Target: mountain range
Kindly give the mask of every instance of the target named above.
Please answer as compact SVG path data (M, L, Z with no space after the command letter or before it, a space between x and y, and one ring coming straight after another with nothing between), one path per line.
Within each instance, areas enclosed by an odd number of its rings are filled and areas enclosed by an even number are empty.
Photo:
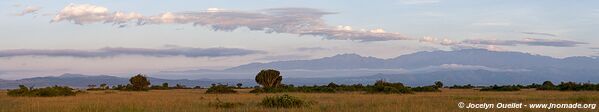
M450 84L471 84L480 85L503 84L521 84L540 83L545 80L556 81L599 82L599 59L592 57L578 57L556 58L519 52L499 51L492 51L481 49L465 49L450 51L426 51L403 55L394 58L384 59L373 57L366 57L355 54L342 54L316 59L306 60L279 61L264 63L252 63L221 70L207 70L203 69L184 71L166 71L153 74L150 80L157 84L164 82L168 82L172 84L179 83L189 85L208 85L212 83L233 83L242 82L250 86L255 85L253 78L257 72L263 69L276 69L281 71L286 83L300 85L325 84L331 82L346 84L353 84L358 83L369 84L377 80L399 81L409 85L428 85L437 80ZM18 84L26 84L43 86L54 85L70 85L85 86L89 83L98 84L102 83L113 84L125 84L128 80L124 78L109 76L90 76L71 74L66 74L58 77L41 77L16 80L0 80L1 88Z

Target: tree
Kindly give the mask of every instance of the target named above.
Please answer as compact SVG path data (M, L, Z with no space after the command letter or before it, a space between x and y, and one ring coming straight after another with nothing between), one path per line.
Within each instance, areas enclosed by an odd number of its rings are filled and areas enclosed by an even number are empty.
M544 86L551 87L556 86L550 81L545 81L545 83L544 81L542 85Z
M277 87L281 85L282 77L281 75L280 77L280 72L276 70L272 69L264 69L266 70L262 70L256 75L255 80L256 82L264 87L268 88L271 87Z
M236 84L237 88L241 88L243 84L242 83L238 83Z
M169 86L169 84L165 82L165 83L162 84L163 89L164 88L168 88Z
M441 81L437 81L433 84L436 84L434 86L437 88L443 88L443 83Z
M331 82L326 86L328 87L332 87L333 88L338 87L340 86L332 82Z
M130 78L130 80L129 80L133 90L139 91L144 90L148 90L148 85L149 87L150 83L147 79L146 76L142 75L143 74L139 74L135 76Z

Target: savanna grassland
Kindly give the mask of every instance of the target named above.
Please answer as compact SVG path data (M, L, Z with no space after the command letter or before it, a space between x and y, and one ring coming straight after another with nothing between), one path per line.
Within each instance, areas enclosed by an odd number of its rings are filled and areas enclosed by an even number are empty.
M576 92L552 91L539 91L528 89L510 92L483 92L471 89L442 89L442 92L419 92L411 94L370 94L357 92L335 93L291 93L261 94L247 93L252 89L236 89L240 93L232 94L205 94L205 89L178 89L174 90L153 90L146 92L134 92L109 90L103 91L90 91L73 96L51 97L15 97L7 96L6 91L0 91L0 112L102 112L106 111L123 112L199 112L222 111L243 111L252 112L275 111L303 112L326 111L355 112L366 112L417 111L436 112L459 111L564 111L598 111L587 109L530 109L526 107L522 109L461 109L457 107L458 102L487 103L510 103L514 102L531 103L599 103L599 92L588 91ZM305 100L312 103L308 106L293 108L270 108L259 106L260 101L265 97L270 96L281 95L288 94ZM229 107L221 107L210 105L217 102L223 102L236 104Z

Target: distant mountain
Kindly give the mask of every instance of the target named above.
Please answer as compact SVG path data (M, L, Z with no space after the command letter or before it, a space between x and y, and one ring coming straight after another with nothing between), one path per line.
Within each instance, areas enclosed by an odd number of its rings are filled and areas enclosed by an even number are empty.
M355 54L342 54L318 59L308 60L278 61L266 63L252 63L238 66L223 70L200 70L168 72L164 72L158 73L159 77L179 77L195 79L199 78L222 79L232 78L241 79L245 79L252 78L259 70L270 68L280 70L286 77L303 78L350 77L363 76L367 76L377 74L409 74L434 73L434 71L446 71L483 70L493 72L501 72L504 74L515 74L512 72L518 72L539 73L545 71L551 71L552 74L560 74L565 77L576 76L588 76L599 75L594 73L599 73L599 59L592 57L570 57L562 59L526 53L516 52L490 51L482 49L464 49L466 50L448 51L427 51L404 55L395 58L387 59L383 59L372 57L365 57Z
M563 59L518 52L509 52L491 51L480 49L469 49L453 51L433 51L419 52L388 59L383 59L372 57L365 57L354 54L342 54L318 59L308 60L278 61L266 63L251 63L223 70L206 70L202 69L186 71L173 71L154 73L150 79L154 85L166 82L172 84L199 85L206 86L212 83L235 84L239 82L249 86L255 85L253 78L259 70L270 68L280 70L284 78L283 82L288 84L303 85L326 84L330 82L345 84L353 84L358 83L369 84L377 80L384 79L390 81L399 81L409 85L427 85L437 80L442 81L449 85L454 84L470 84L479 85L502 84L521 84L540 83L546 80L556 81L599 82L599 60L595 57L568 57ZM14 88L18 84L23 84L39 86L58 85L75 85L79 87L85 87L89 84L107 83L111 85L116 84L126 84L129 79L110 76L87 76L75 74L66 74L58 77L43 77L23 79L14 81L8 80L0 80L0 88L8 86ZM186 79L184 80L173 80L175 79Z

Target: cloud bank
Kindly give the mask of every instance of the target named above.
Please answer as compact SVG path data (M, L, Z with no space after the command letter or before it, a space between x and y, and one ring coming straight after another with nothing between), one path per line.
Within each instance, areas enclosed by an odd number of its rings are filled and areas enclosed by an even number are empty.
M152 16L145 16L139 13L133 12L113 12L104 7L87 4L69 4L60 11L50 22L57 22L66 21L81 25L95 23L111 24L121 26L125 26L128 24L142 25L163 24L191 24L195 26L207 26L216 31L232 31L241 27L246 27L253 31L263 31L267 33L285 33L303 35L321 36L326 39L339 40L374 41L399 40L410 39L398 33L385 32L383 29L363 30L339 29L333 26L327 25L322 18L324 15L336 14L332 12L327 12L309 8L279 8L265 9L252 12L229 10L213 8L204 11L188 12L168 12Z
M549 39L526 38L522 40L505 40L483 39L471 39L460 41L456 41L448 39L442 39L431 37L424 37L418 40L421 42L431 43L449 46L464 45L480 45L501 46L515 46L519 45L538 46L564 47L576 47L583 44L587 44L589 43L566 40L553 39Z
M103 48L94 50L85 50L63 49L52 50L46 49L22 49L4 50L0 50L0 57L7 57L30 56L38 56L61 57L71 57L84 58L107 57L111 57L127 55L135 55L157 57L179 56L192 57L212 57L235 56L240 56L253 54L264 53L264 51L242 49L236 48L202 48L180 47L172 47L164 49L133 48L115 47L107 47Z
M131 24L139 26L148 25L173 24L191 24L195 26L202 26L209 27L215 31L232 31L242 27L247 28L253 31L262 31L266 33L284 33L301 35L318 36L332 40L378 41L401 40L418 40L421 42L438 44L448 46L461 45L474 46L478 45L499 46L514 46L518 45L541 46L564 47L575 47L581 44L588 44L588 43L565 40L551 39L542 39L528 38L521 40L494 40L474 39L459 41L429 37L418 39L407 37L399 33L389 32L382 29L374 29L368 30L364 29L356 30L350 26L334 26L326 24L322 17L327 15L336 14L333 12L329 12L308 8L277 8L265 9L254 11L242 11L213 8L201 11L173 12L166 12L161 14L148 16L133 12L129 12L111 11L105 7L88 4L69 4L57 13L50 22L60 22L64 21L82 25L95 23L112 24L120 27L124 27ZM547 33L529 32L520 32L524 34L551 36L558 36L556 35Z

